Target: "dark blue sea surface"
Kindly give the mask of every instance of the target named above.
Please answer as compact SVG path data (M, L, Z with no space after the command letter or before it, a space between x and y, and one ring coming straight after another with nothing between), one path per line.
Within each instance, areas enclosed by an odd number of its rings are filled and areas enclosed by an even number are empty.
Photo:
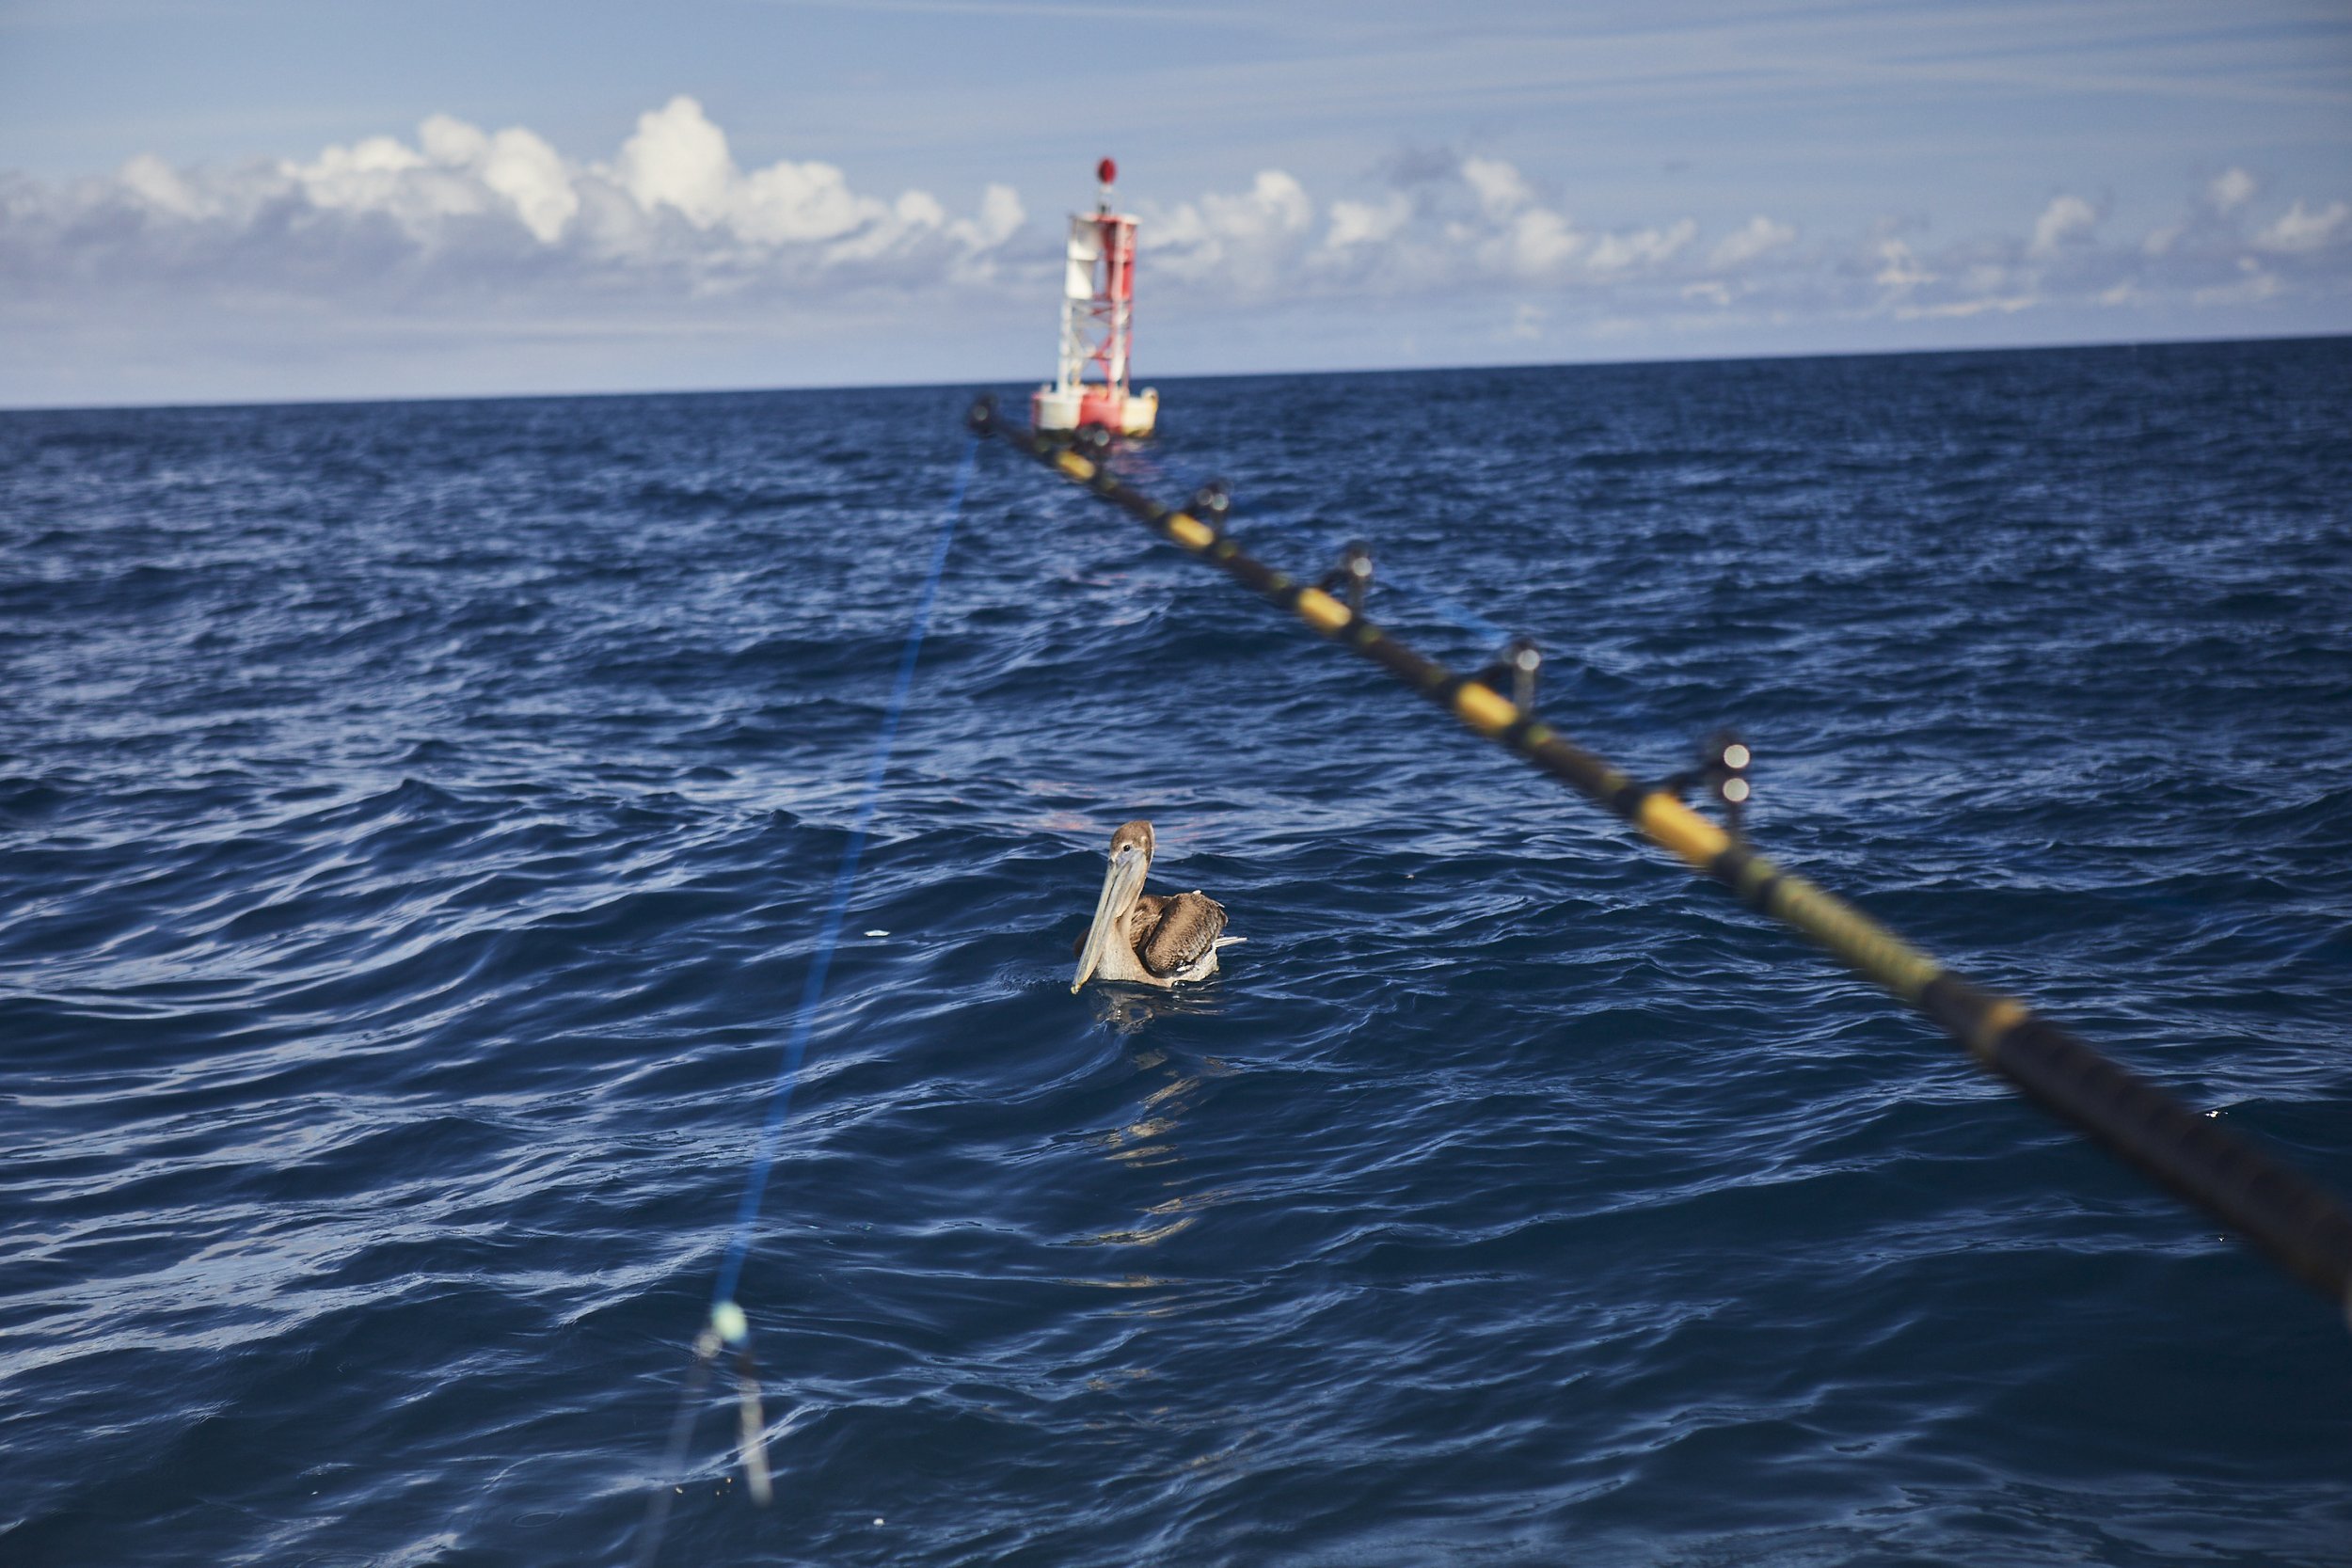
M749 1506L720 1384L677 1477L660 1458L965 441L961 389L0 415L0 1560L11 1565L624 1563L654 1487L674 1484L668 1564L2304 1563L2352 1561L2352 1340L2341 1312L2018 1099L1893 1003L1381 676L1001 447L981 451L740 1291L766 1388L776 1505ZM1351 536L1378 550L1377 614L1462 666L1522 629L1549 649L1548 714L1629 769L1663 775L1726 722L1755 744L1758 842L1986 982L2015 990L2338 1190L2352 1189L2352 341L1168 383L1165 435L1119 462L1171 500L1212 473L1233 482L1236 532L1278 565L1317 574ZM1067 985L1113 826L1156 823L1159 887L1209 889L1246 938L1213 981L1168 995Z

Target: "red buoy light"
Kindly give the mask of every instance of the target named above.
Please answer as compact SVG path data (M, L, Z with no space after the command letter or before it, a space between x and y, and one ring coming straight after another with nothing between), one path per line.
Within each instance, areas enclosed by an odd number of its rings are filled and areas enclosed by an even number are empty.
M1105 157L1098 165L1097 172L1099 182L1108 185L1116 181L1117 166L1113 159Z

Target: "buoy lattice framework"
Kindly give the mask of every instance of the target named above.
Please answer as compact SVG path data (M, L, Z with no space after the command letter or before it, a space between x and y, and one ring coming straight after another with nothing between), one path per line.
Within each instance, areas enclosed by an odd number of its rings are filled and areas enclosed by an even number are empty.
M1090 425L1126 436L1149 436L1156 424L1157 390L1131 391L1131 353L1137 218L1113 210L1116 162L1104 157L1098 166L1098 199L1093 213L1072 214L1067 241L1057 378L1031 396L1031 424L1041 434L1067 433Z

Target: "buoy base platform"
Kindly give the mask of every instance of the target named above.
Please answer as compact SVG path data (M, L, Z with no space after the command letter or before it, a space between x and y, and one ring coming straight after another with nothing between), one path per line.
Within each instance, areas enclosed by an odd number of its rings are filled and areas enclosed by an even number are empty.
M1031 399L1031 428L1041 434L1067 434L1086 426L1097 426L1121 436L1148 436L1154 431L1158 403L1156 388L1129 392L1095 383L1065 389L1050 386L1038 388Z

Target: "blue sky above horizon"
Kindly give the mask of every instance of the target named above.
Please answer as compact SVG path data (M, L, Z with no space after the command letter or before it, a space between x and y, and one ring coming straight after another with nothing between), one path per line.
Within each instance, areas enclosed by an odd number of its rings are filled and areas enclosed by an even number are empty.
M2352 12L2340 4L1800 5L1069 4L1057 0L745 0L662 8L596 4L294 6L278 0L0 0L0 405L1019 380L1048 369L1061 214L1088 198L1092 160L1117 155L1124 202L1145 218L1137 366L1150 374L1608 360L2352 331Z

